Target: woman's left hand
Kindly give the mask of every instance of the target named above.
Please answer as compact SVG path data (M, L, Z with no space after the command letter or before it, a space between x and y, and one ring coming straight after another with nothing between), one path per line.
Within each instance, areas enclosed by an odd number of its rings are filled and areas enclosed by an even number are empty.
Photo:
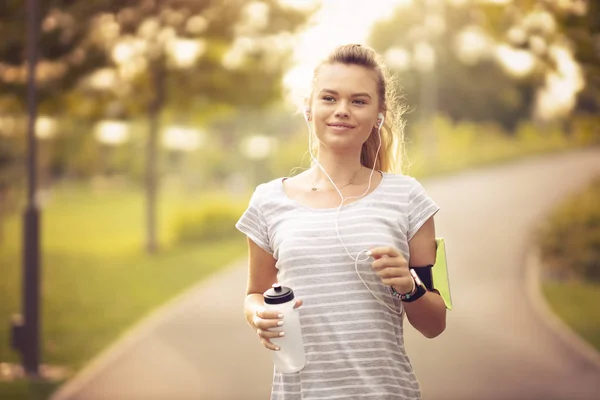
M392 286L398 293L409 293L413 288L414 282L409 270L409 264L402 254L395 248L391 246L373 247L368 254L376 260L372 263L372 267L376 274L381 278L384 285Z

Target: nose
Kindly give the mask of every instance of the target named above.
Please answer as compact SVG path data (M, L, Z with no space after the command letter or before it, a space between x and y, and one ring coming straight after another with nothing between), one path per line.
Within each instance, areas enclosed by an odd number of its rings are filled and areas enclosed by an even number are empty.
M344 102L339 102L334 114L335 117L338 118L347 118L349 117L349 113L347 108Z

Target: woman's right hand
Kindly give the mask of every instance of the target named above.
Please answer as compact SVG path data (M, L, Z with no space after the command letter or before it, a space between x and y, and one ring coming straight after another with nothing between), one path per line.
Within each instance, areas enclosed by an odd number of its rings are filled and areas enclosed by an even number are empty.
M252 320L252 324L256 331L259 338L265 347L271 350L278 351L279 347L272 343L270 339L281 337L285 335L285 331L273 331L270 329L274 328L285 327L285 322L283 318L280 318L280 314L276 311L270 311L263 308L255 312ZM302 305L302 300L297 300L293 308L296 309Z

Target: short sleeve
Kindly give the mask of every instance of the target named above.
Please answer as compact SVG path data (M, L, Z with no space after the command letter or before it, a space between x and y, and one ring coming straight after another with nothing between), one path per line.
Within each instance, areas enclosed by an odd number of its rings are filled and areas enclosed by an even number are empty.
M245 234L255 243L264 250L270 254L273 254L268 237L268 227L261 206L261 185L254 192L250 200L248 207L235 225L238 230Z
M408 208L408 226L407 239L409 242L426 221L432 216L436 214L439 208L429 196L426 192L424 188L416 179L412 178L411 191L410 189Z

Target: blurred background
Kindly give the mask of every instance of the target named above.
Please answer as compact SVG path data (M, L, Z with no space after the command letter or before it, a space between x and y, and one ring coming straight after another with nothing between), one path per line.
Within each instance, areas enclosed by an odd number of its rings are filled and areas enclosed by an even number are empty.
M138 320L191 286L244 256L246 243L233 228L256 184L308 167L306 128L298 108L308 88L315 63L337 44L356 42L370 45L384 57L410 110L406 115L407 159L403 160L403 172L421 178L443 175L531 156L594 147L600 143L600 2L573 0L518 1L504 0L372 0L363 2L302 0L45 0L38 3L39 37L37 71L37 113L34 125L37 153L35 203L41 215L41 361L76 372ZM0 1L0 368L0 398L45 398L57 387L56 381L32 385L19 371L20 355L11 345L10 319L22 305L23 223L28 181L27 16L34 11L22 0ZM590 276L600 280L599 183L583 192L588 202L574 201L539 238L554 264L553 276ZM583 227L577 245L587 249L581 260L562 259L556 231L571 229L575 211ZM600 349L600 315L585 328L590 342ZM585 302L600 300L597 285Z

